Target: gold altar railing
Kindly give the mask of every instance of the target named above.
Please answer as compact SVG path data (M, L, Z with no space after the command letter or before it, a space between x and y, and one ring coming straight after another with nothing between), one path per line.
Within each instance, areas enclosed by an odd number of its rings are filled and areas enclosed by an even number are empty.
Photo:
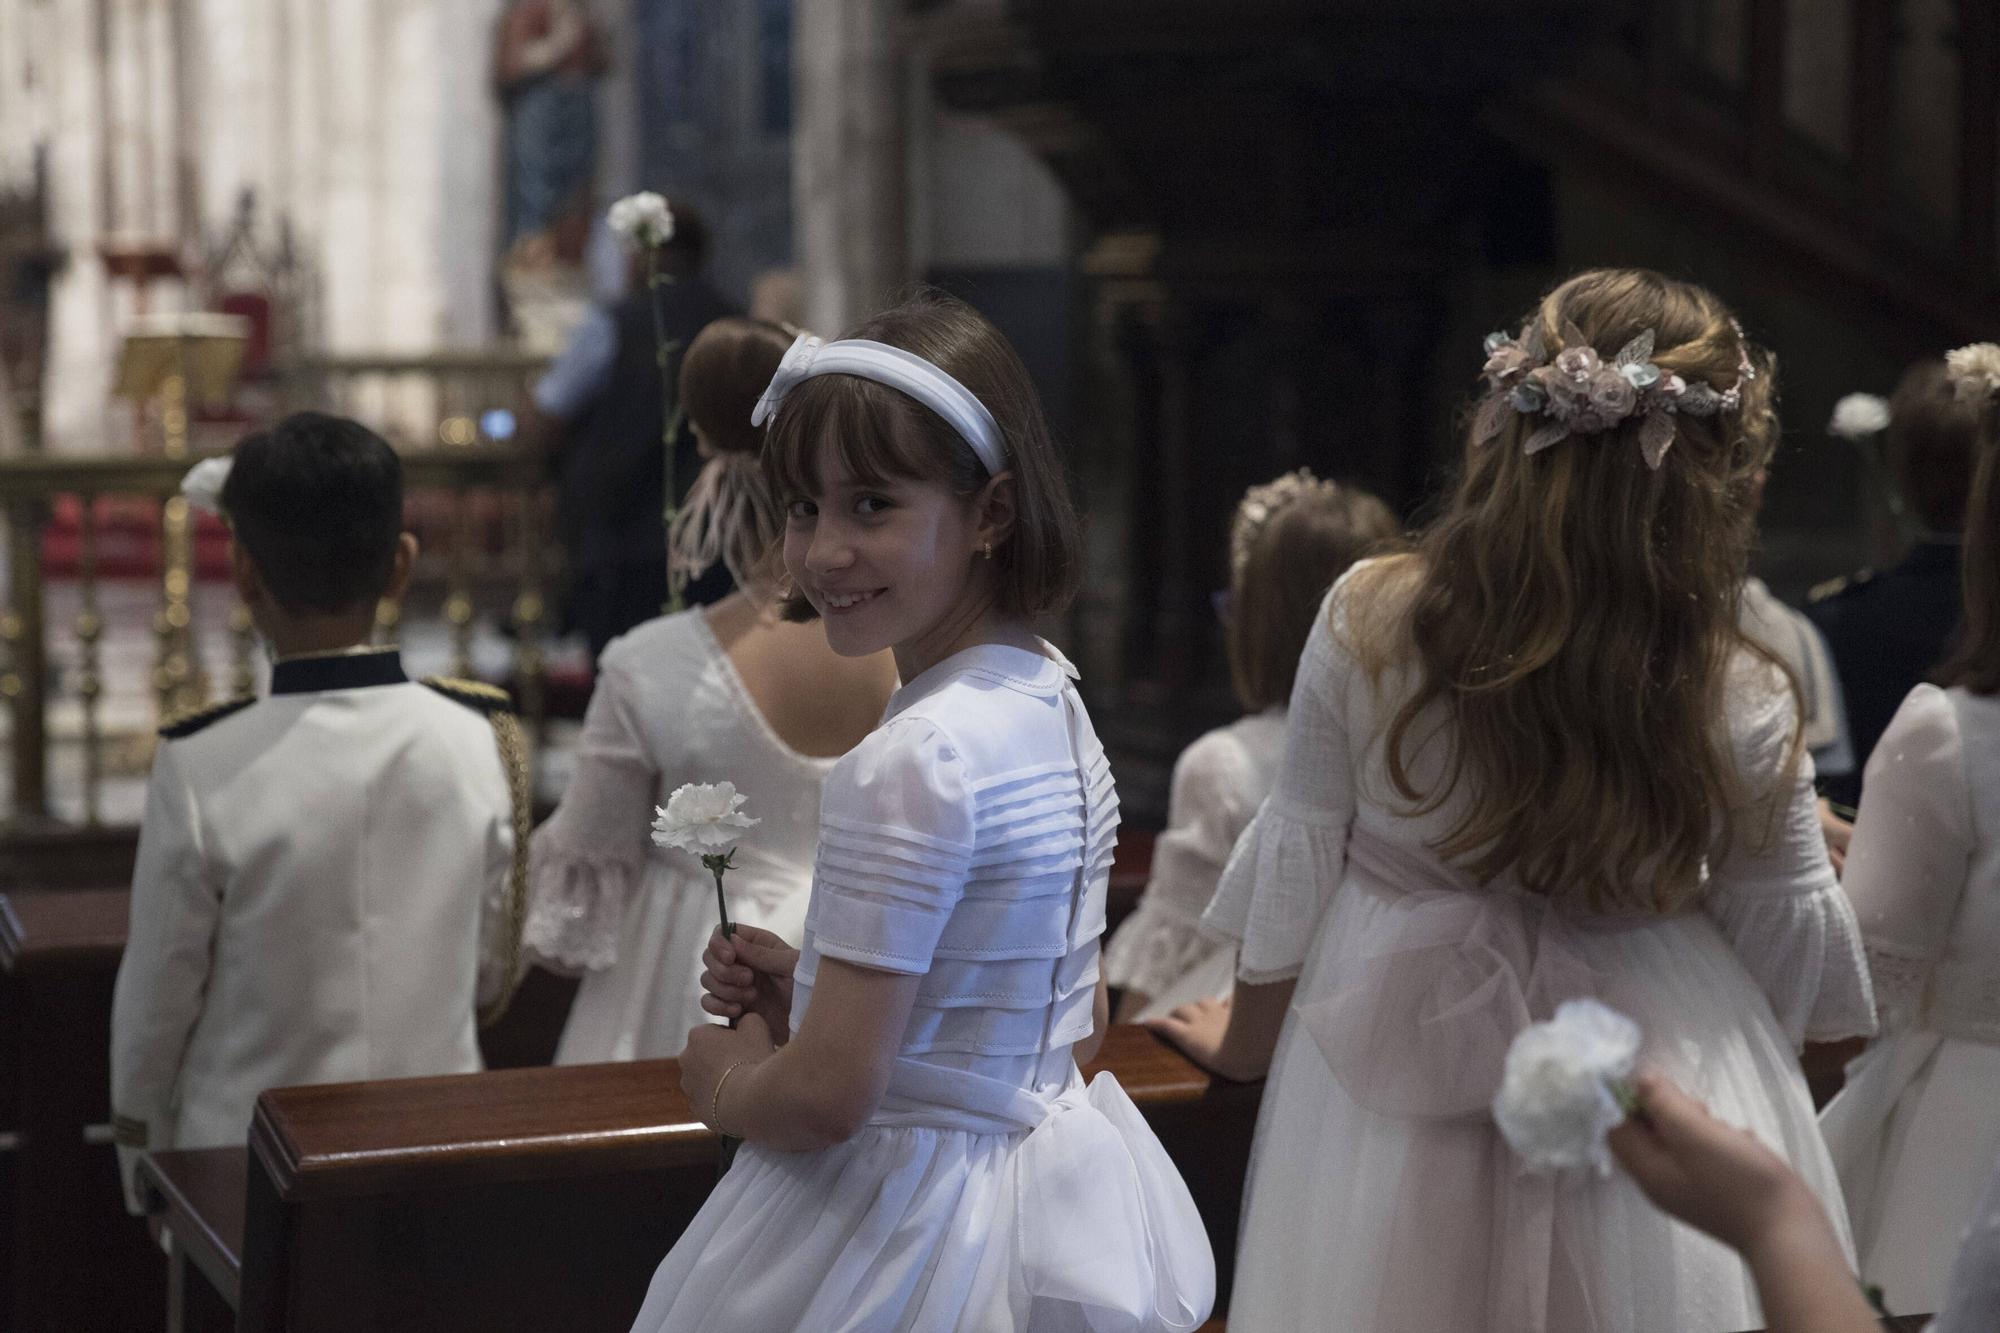
M400 441L467 445L477 438L482 415L499 408L520 416L534 381L550 362L546 354L506 344L419 354L385 353L311 353L288 360L276 369L282 410L316 409L355 416Z
M0 511L6 523L7 603L0 617L0 702L10 718L11 793L8 823L19 827L52 817L48 776L51 630L45 602L44 535L59 500L76 498L76 609L66 629L75 651L74 689L81 716L84 824L99 823L106 737L99 720L104 693L101 510L110 502L158 507L159 552L149 578L158 586L150 690L158 715L207 702L219 677L230 694L248 693L254 686L255 637L246 608L234 604L230 619L231 660L226 673L204 671L196 656L194 519L178 489L191 461L149 457L28 457L0 459ZM480 602L502 609L514 632L513 684L532 736L541 720L545 593L551 565L543 459L519 448L485 446L402 450L410 514L429 517L417 525L425 545L410 598L436 597L448 629L454 674L471 675L473 630ZM400 609L386 603L378 611L379 636L388 642L397 638Z

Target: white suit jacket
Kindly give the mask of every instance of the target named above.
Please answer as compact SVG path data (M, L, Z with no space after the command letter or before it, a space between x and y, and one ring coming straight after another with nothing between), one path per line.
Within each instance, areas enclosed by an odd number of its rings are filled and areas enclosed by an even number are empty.
M221 706L167 728L153 764L133 883L129 937L114 991L111 1053L113 1123L129 1193L136 1150L242 1144L258 1093L270 1087L475 1071L481 1067L475 1014L478 998L512 982L500 960L515 842L514 799L491 714L498 706L464 687L411 683L392 651L280 661L267 698Z

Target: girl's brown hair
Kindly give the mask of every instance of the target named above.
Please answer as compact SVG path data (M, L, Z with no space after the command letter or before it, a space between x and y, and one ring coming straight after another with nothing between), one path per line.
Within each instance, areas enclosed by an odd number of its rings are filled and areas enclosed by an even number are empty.
M1938 676L1942 684L1959 686L1976 695L2000 694L2000 401L1989 395L1977 403L1979 423L1976 467L1965 513L1965 536L1962 551L1962 617L1957 646Z
M1393 540L1401 530L1395 516L1381 500L1364 490L1320 480L1303 471L1251 489L1236 511L1231 534L1232 572L1226 644L1232 682L1241 706L1253 713L1288 701L1300 657L1328 588L1355 562Z
M1701 891L1706 855L1745 801L1726 722L1730 673L1741 651L1783 670L1738 630L1738 602L1752 534L1752 498L1770 441L1764 421L1745 423L1742 409L1706 416L1676 414L1672 445L1657 470L1643 460L1637 419L1527 455L1522 447L1544 418L1511 414L1498 438L1467 448L1456 493L1412 554L1362 569L1349 604L1355 653L1376 676L1390 663L1414 665L1418 686L1389 722L1385 757L1392 786L1421 813L1439 809L1461 785L1471 798L1436 850L1484 882L1508 870L1530 891L1603 910L1676 911ZM1570 325L1607 360L1632 338L1652 328L1658 368L1724 392L1737 384L1746 348L1728 309L1708 291L1643 270L1594 270L1572 277L1545 297L1531 317L1552 357ZM1448 747L1428 791L1412 777L1415 754L1436 736ZM1442 709L1450 724L1438 729L1432 709ZM1774 802L1783 784L1756 798Z
M1060 458L1027 371L1002 334L970 305L942 293L925 290L841 336L886 344L922 357L958 381L985 405L999 428L1015 487L1016 517L1011 534L991 552L996 571L996 607L1005 615L1028 617L1062 611L1071 602L1081 576L1081 531ZM783 503L820 494L821 447L830 444L849 474L867 484L899 478L941 483L957 496L969 499L987 482L990 474L964 439L935 412L891 387L853 375L829 374L809 378L791 390L767 428L763 459L773 492ZM782 604L786 618L805 622L818 616L803 594L795 591Z
M1942 358L1918 362L1905 371L1890 399L1890 420L1886 432L1886 452L1893 477L1916 521L1929 532L1956 533L1966 526L1969 489L1979 455L1979 445L1990 409L1980 402L1959 397Z
M718 560L728 570L736 586L761 600L773 582L771 553L783 536L783 513L756 462L764 431L749 424L752 409L775 373L794 336L778 324L730 316L704 325L682 356L678 382L680 407L711 453L675 516L668 533L669 577L676 592Z

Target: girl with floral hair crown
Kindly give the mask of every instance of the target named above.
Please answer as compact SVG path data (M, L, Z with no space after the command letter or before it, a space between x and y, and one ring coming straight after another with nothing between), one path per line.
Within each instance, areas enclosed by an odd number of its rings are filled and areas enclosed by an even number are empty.
M1536 1330L1665 1333L1757 1327L1755 1289L1733 1252L1660 1216L1627 1178L1524 1173L1489 1112L1512 1036L1568 1000L1592 997L1639 1022L1643 1058L1787 1157L1837 1216L1839 1193L1796 1058L1800 1044L1872 1031L1873 1005L1854 922L1822 843L1793 694L1781 669L1737 627L1760 450L1741 424L1750 348L1729 312L1710 292L1642 270L1583 272L1547 294L1518 334L1494 336L1456 490L1412 553L1359 563L1330 593L1299 667L1273 791L1234 850L1205 923L1241 943L1233 1005L1160 1023L1197 1058L1235 1079L1269 1075L1246 1194L1230 1320L1258 1330Z
M783 551L792 615L820 621L836 653L893 652L902 680L879 727L836 765L822 797L812 900L799 948L758 929L712 937L706 959L709 1008L737 1026L695 1028L680 1058L683 1089L711 1127L745 1141L729 1170L656 1274L634 1328L642 1333L846 1329L1193 1330L1209 1317L1214 1269L1202 1222L1173 1164L1111 1074L1080 1078L1108 1018L1097 958L1118 812L1111 776L1065 659L1028 629L1031 618L1065 605L1080 579L1080 537L1058 457L1023 366L997 330L963 303L928 295L887 312L831 344L802 337L785 357L753 420L771 419L765 466L788 511Z

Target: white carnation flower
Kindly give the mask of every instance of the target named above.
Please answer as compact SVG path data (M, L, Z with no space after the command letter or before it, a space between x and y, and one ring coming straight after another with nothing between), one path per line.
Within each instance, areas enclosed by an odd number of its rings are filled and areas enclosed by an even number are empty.
M1959 399L1983 399L1991 397L2000 387L2000 345L1989 342L1968 345L1948 352L1945 358L1949 375Z
M232 458L228 456L206 458L193 466L182 479L179 489L191 507L219 516L223 514L221 499L223 488L232 468Z
M731 781L712 784L685 784L673 791L665 807L656 807L656 818L652 827L652 839L658 845L705 856L726 844L735 843L742 831L761 822L740 811L747 798L738 793Z
M1631 1020L1595 1000L1583 999L1561 1003L1551 1021L1526 1027L1515 1037L1506 1057L1502 1085L1493 1103L1493 1114L1504 1138L1531 1171L1548 1171L1589 1165L1603 1175L1611 1169L1605 1136L1625 1118L1621 1095L1630 1097L1624 1081L1632 1074L1641 1039L1639 1027Z
M1847 439L1859 439L1878 433L1887 428L1890 422L1890 408L1887 400L1877 395L1862 393L1851 393L1844 396L1836 403L1828 428L1830 434Z
M607 215L608 225L617 236L633 249L651 249L665 244L674 234L674 218L665 198L656 192L644 191L624 197L612 204Z

